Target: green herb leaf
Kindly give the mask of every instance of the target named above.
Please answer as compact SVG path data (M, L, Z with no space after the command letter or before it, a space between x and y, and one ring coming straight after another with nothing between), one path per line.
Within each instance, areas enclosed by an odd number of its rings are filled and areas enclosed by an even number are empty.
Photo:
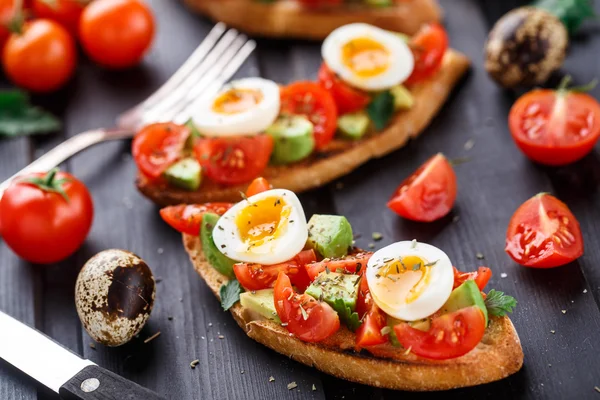
M221 305L225 311L229 310L232 306L240 300L240 294L243 290L239 282L235 278L221 287L220 291Z
M373 122L377 130L381 130L385 128L394 113L394 98L390 91L384 91L375 96L367 107L367 112L370 118Z
M0 136L7 136L11 137L25 135L47 133L59 130L61 128L61 124L59 120L51 114L38 107L32 106L26 93L18 90L11 90L7 91L0 91Z
M197 128L192 119L191 117L185 124L186 127L190 129L191 133L191 136L194 138L201 138L202 136L200 132Z
M352 312L352 310L346 305L342 299L336 299L333 308L337 311L340 318L347 326L350 330L355 331L360 327L361 323L360 319L357 312Z
M597 17L594 11L592 0L536 0L533 4L533 6L543 9L551 13L560 19L568 30L569 34L573 34L586 19Z
M504 316L508 313L512 313L514 308L517 303L516 299L512 296L506 295L502 292L493 289L489 291L485 300L485 304L489 315L496 316Z

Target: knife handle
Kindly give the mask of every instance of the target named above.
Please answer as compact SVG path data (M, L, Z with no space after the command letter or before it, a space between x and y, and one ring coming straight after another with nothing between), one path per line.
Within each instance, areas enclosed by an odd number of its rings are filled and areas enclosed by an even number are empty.
M165 398L135 383L96 365L91 365L86 367L78 373L61 387L59 391L60 397L65 400L165 400Z

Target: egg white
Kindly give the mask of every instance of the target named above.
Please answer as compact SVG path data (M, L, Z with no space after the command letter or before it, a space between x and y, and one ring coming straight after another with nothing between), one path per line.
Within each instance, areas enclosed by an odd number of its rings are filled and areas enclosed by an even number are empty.
M322 46L322 56L328 67L344 81L357 88L368 91L376 91L388 89L405 81L412 73L414 66L414 56L405 41L395 34L368 24L360 23L354 23L337 28L326 38ZM390 56L390 62L386 71L371 77L362 77L357 75L343 63L342 47L351 40L359 38L369 38L377 42L386 48Z
M280 94L278 85L270 80L259 78L246 78L226 84L217 94L201 104L198 109L194 111L193 122L202 135L211 137L244 136L255 135L261 133L273 123L279 114L280 106ZM224 114L213 111L214 101L233 87L237 89L248 89L257 90L262 93L262 100L254 107L246 111L234 114Z
M273 189L255 195L236 204L220 218L213 232L213 240L217 248L226 256L236 261L269 265L277 264L291 259L297 255L304 247L308 238L308 227L303 208L297 196L292 191L281 189ZM282 227L283 231L280 236L259 246L249 247L241 238L236 222L237 215L246 207L253 207L252 203L270 197L280 198L283 202L292 208L286 224Z
M429 317L442 307L449 297L453 288L454 276L451 261L443 251L432 245L407 241L400 241L392 244L375 252L368 262L366 274L371 295L376 304L387 314L397 319L408 321L413 321ZM410 303L406 303L406 293L390 290L390 286L397 289L401 284L410 289L421 276L422 272L418 271L412 271L410 265L407 272L393 275L398 282L394 282L387 277L381 276L379 265L383 264L385 260L401 257L406 257L411 255L417 256L427 263L438 261L431 267L431 275L429 284L425 287L420 296Z

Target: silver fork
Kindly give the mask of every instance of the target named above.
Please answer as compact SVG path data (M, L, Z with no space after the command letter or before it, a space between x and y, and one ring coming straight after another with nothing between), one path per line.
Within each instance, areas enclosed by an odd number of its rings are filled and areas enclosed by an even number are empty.
M148 123L164 121L174 121L183 124L191 115L191 111L201 102L218 91L235 73L256 47L256 43L234 29L229 29L222 23L218 23L214 27L182 66L172 75L170 79L144 101L118 116L116 127L96 129L77 134L57 146L0 184L0 198L14 178L32 172L47 172L81 151L96 144L107 141L124 139L133 137L138 128Z

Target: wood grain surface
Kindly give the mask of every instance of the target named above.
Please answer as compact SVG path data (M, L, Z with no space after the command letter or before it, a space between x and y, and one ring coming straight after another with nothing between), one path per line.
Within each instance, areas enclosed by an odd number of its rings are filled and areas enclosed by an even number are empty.
M339 213L348 217L356 232L363 234L356 243L367 248L373 232L382 232L383 240L375 243L378 248L395 241L416 238L444 249L456 265L469 271L484 263L495 271L490 286L514 295L520 301L512 320L520 334L525 354L525 366L518 374L499 382L474 388L441 393L401 393L370 388L329 377L268 350L245 336L194 272L181 245L180 236L160 220L156 207L136 192L133 183L135 171L127 142L100 145L74 158L63 166L88 184L95 201L95 221L85 246L68 260L49 267L34 266L18 259L4 244L0 245L0 309L40 329L83 357L172 399L427 399L441 397L463 399L600 399L593 386L600 386L600 169L597 151L576 164L562 168L545 168L530 163L514 146L506 125L508 110L519 93L501 90L489 79L482 67L484 38L494 21L520 1L446 0L442 2L452 46L472 57L474 68L424 135L400 151L367 164L335 184L301 195L307 213ZM189 13L178 1L151 0L158 23L157 42L142 66L125 72L105 72L82 58L75 79L65 89L51 96L35 97L35 101L64 118L64 132L41 138L0 140L0 179L4 179L64 139L90 128L112 125L116 115L146 97L177 69L210 29L211 23ZM94 253L107 248L125 248L144 258L158 279L156 304L148 324L137 339L120 348L90 347L92 341L78 321L74 305L74 283L79 269ZM552 192L568 204L581 223L585 240L586 254L574 263L552 270L534 270L517 267L503 251L504 234L511 215L523 201L541 191ZM429 225L403 221L383 206L399 182L434 153L441 151L451 158L468 157L469 161L455 167L459 186L457 204L451 216ZM314 79L321 59L319 43L260 40L258 49L236 76L263 76L283 83L298 79ZM580 84L589 81L600 71L600 28L592 23L574 37L564 69ZM0 361L0 400L57 400L57 396L40 387ZM160 336L145 345L143 340L160 331ZM466 141L475 141L472 150L465 149ZM190 361L200 360L195 369L190 368ZM296 389L286 389L290 382L297 382ZM484 254L485 260L476 259L477 252ZM0 86L10 86L0 78ZM600 98L600 88L592 92Z

